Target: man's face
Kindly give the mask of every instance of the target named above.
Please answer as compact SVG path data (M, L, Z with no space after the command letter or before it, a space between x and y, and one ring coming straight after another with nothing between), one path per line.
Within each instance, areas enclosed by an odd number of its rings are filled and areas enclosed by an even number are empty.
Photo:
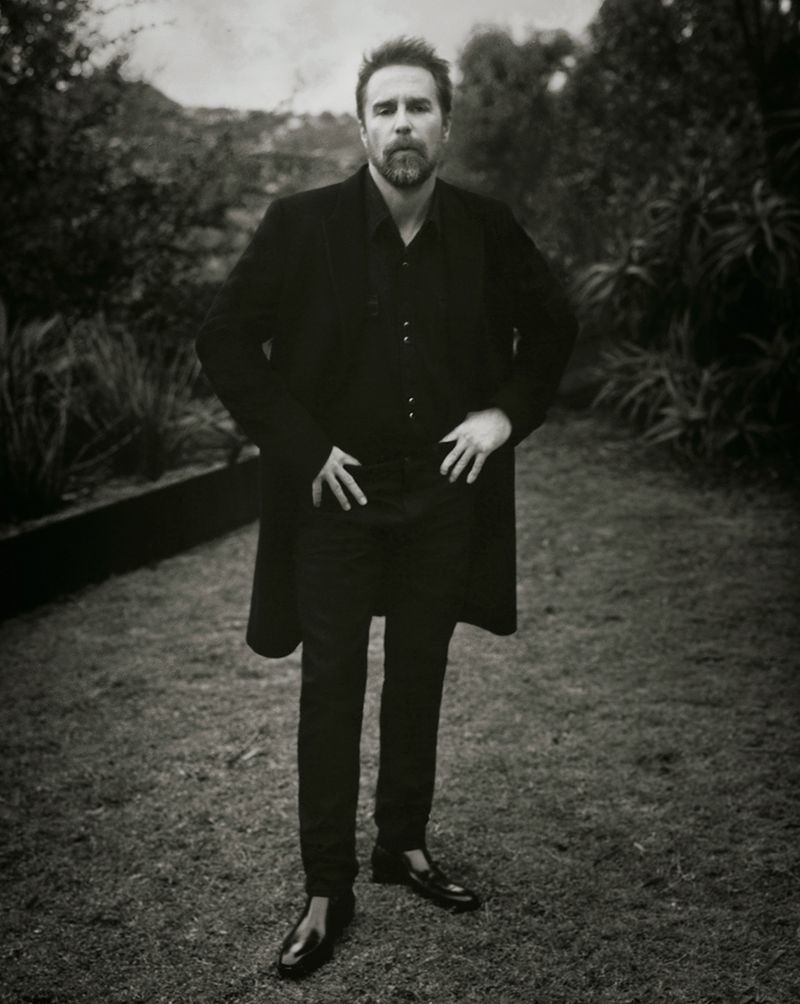
M414 66L397 65L380 68L369 78L364 96L363 121L360 126L361 136L369 160L386 180L396 188L418 188L429 178L440 161L449 133L449 123L444 122L433 76L427 69Z

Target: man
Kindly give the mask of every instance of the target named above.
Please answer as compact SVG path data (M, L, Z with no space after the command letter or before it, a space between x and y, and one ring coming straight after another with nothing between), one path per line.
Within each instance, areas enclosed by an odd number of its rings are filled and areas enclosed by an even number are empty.
M247 641L260 654L279 658L303 643L298 749L300 838L308 901L279 952L278 971L288 978L308 973L330 958L335 938L352 917L360 735L371 615L385 613L385 663L380 715L381 743L375 810L378 838L372 857L373 880L402 883L453 912L477 908L478 896L446 877L428 854L424 836L433 794L439 709L450 638L459 619L504 635L516 630L513 447L543 421L572 346L576 327L561 291L534 246L504 204L462 191L436 178L449 133L452 95L448 66L424 41L402 38L379 47L362 63L356 94L360 131L369 164L343 183L274 201L217 298L198 338L198 352L218 396L262 450L262 516Z

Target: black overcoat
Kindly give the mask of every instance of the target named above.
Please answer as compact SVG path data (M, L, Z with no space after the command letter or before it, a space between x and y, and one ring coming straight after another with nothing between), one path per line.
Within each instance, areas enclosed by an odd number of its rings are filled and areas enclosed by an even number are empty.
M298 490L311 484L334 446L326 431L326 409L345 383L350 358L365 331L368 306L364 184L366 167L344 182L273 201L249 245L218 293L197 338L197 351L213 389L261 451L261 520L247 641L257 653L275 658L290 653L300 641L292 561ZM575 339L576 325L563 292L532 242L503 203L471 193L439 180L438 193L444 244L448 351L454 367L463 369L463 385L471 388L472 409L500 406L512 420L512 439L489 457L475 485L478 512L467 593L460 619L501 635L516 629L516 581L513 447L543 422Z

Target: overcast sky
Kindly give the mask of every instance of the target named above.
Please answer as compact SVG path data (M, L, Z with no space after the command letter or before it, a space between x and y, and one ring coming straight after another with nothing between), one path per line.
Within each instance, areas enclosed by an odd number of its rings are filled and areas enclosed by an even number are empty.
M182 104L271 109L288 106L303 111L352 111L355 78L362 53L396 34L420 34L432 42L446 58L454 60L473 25L490 23L508 27L521 39L530 28L547 29L562 27L573 33L581 33L596 11L600 0L376 0L368 4L349 0L141 0L131 9L118 9L107 16L107 29L113 33L128 25L146 26L132 39L132 69Z

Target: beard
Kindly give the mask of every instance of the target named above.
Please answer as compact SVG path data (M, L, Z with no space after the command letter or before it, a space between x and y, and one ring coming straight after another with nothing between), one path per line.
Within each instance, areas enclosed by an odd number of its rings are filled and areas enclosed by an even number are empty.
M400 189L407 189L419 187L431 176L438 163L438 157L431 157L424 145L410 140L396 141L379 154L372 150L371 159L381 176L394 187Z

